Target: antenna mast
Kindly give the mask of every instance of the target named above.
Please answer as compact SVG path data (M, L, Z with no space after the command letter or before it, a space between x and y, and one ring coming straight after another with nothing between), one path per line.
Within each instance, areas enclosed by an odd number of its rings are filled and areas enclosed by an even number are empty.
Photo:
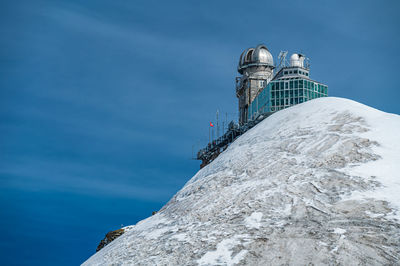
M279 64L277 70L279 73L280 68L285 67L287 65L286 58L286 57L288 53L288 51L280 51L279 55L278 56L279 61L280 59Z

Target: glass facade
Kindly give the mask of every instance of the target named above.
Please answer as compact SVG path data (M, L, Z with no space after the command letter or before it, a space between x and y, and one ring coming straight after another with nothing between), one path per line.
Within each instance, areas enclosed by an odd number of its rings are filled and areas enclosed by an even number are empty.
M267 84L267 85L258 95L251 104L248 111L248 119L251 120L255 119L259 114L270 112L275 112L293 105L317 98L328 96L328 88L327 86L308 79L295 78L291 79L279 80L274 80Z

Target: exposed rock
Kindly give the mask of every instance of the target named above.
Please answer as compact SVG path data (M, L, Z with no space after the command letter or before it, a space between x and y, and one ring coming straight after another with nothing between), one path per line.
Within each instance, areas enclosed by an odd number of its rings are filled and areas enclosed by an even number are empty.
M97 252L114 240L120 236L125 233L124 229L119 229L117 230L108 232L103 240L102 239L96 249L96 253Z

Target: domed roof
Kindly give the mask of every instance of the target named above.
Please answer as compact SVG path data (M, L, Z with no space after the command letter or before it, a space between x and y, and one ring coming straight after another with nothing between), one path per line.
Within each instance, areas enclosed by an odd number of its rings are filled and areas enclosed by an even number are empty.
M290 66L295 67L303 67L303 63L305 58L304 55L295 53L291 55L290 60Z
M272 54L271 54L266 46L262 44L261 44L254 48L249 48L247 49L241 54L239 62L238 69L239 73L242 73L244 68L246 68L250 66L254 66L261 65L273 67L273 59Z

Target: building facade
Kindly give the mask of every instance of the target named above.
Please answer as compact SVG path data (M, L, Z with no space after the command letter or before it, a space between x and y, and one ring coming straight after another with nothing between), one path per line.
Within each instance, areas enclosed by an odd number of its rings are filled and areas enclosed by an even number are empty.
M328 96L328 87L320 82L310 79L310 71L308 63L305 65L305 55L294 53L290 59L290 64L286 67L285 58L281 59L281 65L274 74L273 58L265 45L259 45L255 49L251 48L244 51L241 56L238 67L238 72L243 76L236 78L236 92L239 102L239 125L243 125L255 119L261 115L269 114L300 103L316 98Z
M267 47L264 45L259 45L256 47L247 49L241 54L238 67L238 72L242 75L236 78L236 96L238 97L239 105L239 125L244 125L248 120L249 112L249 107L257 96L273 78L273 71L274 67L273 58Z

